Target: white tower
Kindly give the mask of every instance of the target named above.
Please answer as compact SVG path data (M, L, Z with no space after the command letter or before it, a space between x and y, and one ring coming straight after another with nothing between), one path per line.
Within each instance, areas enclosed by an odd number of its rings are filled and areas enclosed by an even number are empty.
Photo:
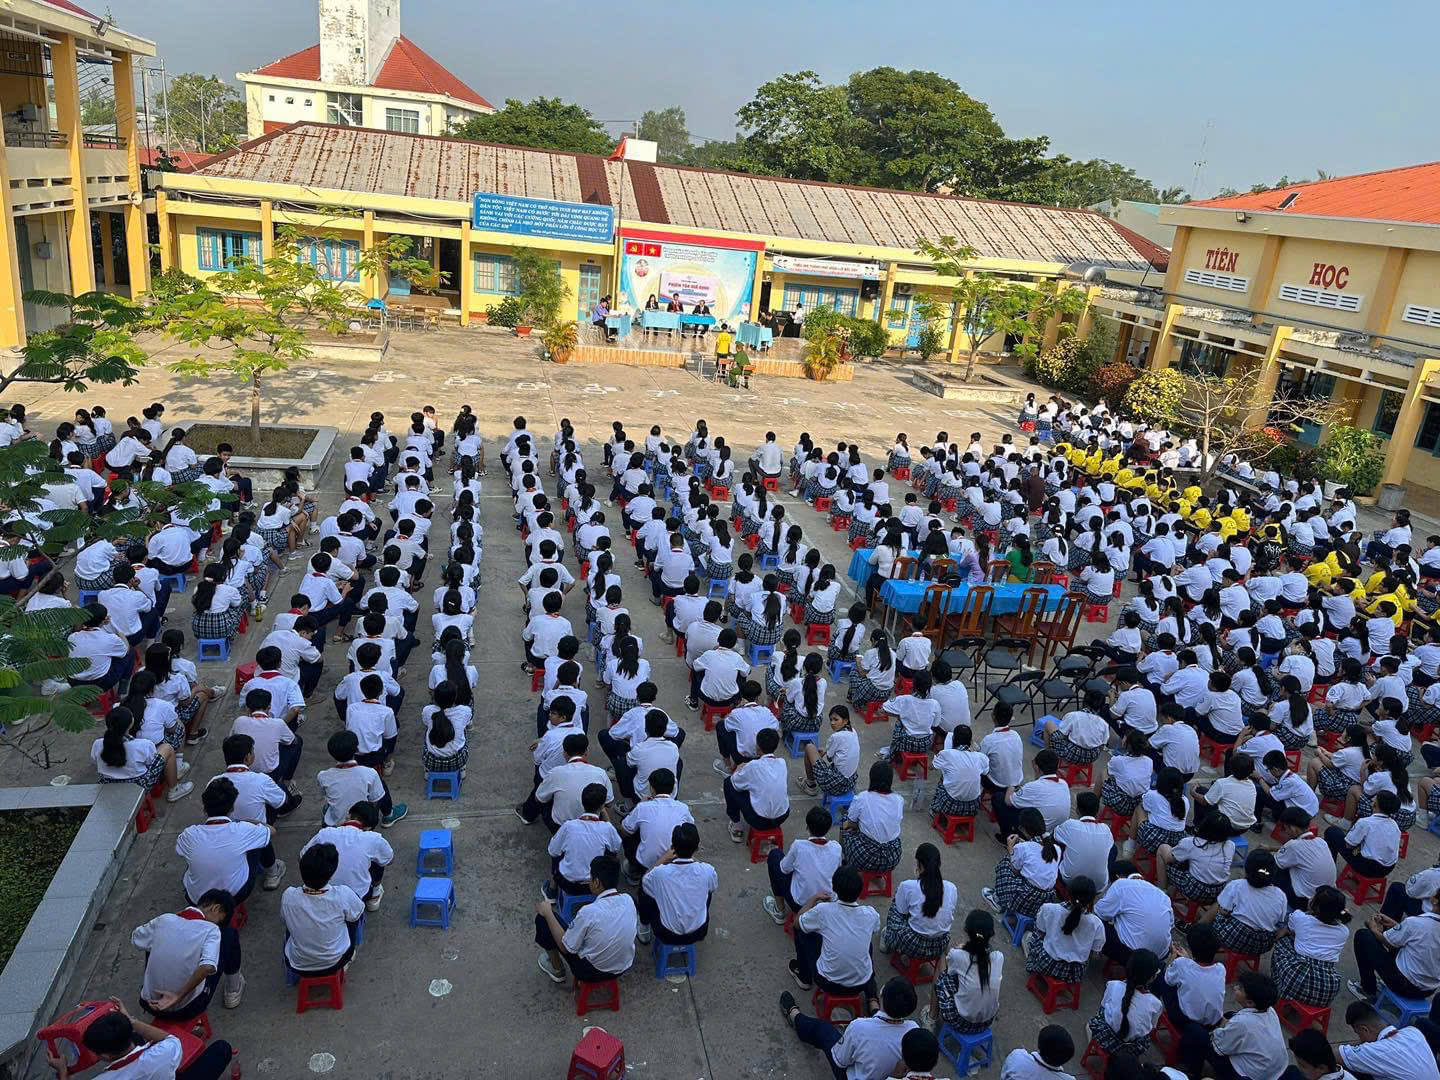
M319 0L320 62L320 82L354 86L371 85L400 32L400 0Z

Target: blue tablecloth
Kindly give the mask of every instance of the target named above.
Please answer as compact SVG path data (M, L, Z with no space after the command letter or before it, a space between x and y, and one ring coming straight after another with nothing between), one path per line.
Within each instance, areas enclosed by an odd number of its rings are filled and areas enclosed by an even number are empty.
M639 325L646 330L673 330L680 326L681 313L646 309L640 314Z
M1064 587L1058 585L1040 586L1018 583L992 585L995 590L991 615L1016 614L1020 609L1024 592L1029 589L1044 588L1049 594L1044 610L1051 613L1057 610L1066 591ZM886 582L880 590L880 599L892 610L911 615L919 611L926 590L931 582L904 581L892 579ZM956 586L947 595L944 613L959 613L969 592L969 586Z
M739 344L759 348L769 348L773 341L773 331L769 328L749 321L740 323L737 334Z
M711 326L716 324L717 320L714 316L708 315L680 314L678 318L681 326L691 325L694 326Z
M616 332L616 337L622 339L629 336L631 329L631 316L627 314L608 315L605 321L607 328Z

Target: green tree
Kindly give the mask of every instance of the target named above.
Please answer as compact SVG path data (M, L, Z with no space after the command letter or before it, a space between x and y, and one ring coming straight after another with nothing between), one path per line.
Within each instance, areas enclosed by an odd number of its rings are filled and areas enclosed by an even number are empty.
M1159 195L1158 201L1163 204L1182 204L1190 202L1191 197L1182 186L1172 186L1162 190Z
M751 101L739 108L737 116L758 171L788 178L852 183L856 171L854 139L855 132L845 88L824 85L814 71L783 74L759 87Z
M1054 201L1064 206L1085 207L1109 200L1132 200L1144 202L1159 201L1159 192L1152 182L1137 175L1134 170L1118 163L1102 159L1074 161L1062 155L1052 160L1051 174L1055 187Z
M203 153L215 153L233 147L245 138L247 127L245 103L240 90L215 76L196 73L186 73L169 80L168 93L162 93L156 101L174 138L188 146L193 146Z
M751 144L746 140L738 139L727 141L712 140L688 147L678 163L684 165L738 172L761 173L766 171L756 162Z
M657 145L657 158L665 162L681 162L690 148L690 138L684 110L678 106L671 106L661 110L647 110L640 118L637 134L640 139L655 141Z
M532 147L568 152L607 155L614 149L615 143L589 111L576 104L564 102L558 98L537 97L529 103L507 98L503 108L494 113L473 117L452 129L451 135L458 138L515 146Z
M84 126L96 126L113 125L116 120L114 97L96 86L86 93L81 100L81 121Z
M552 329L558 320L562 306L571 293L553 256L528 248L516 249L513 257L516 282L528 321L546 331Z
M16 382L59 384L69 391L84 392L91 383L133 385L148 354L134 341L133 332L144 324L145 310L124 297L97 291L75 296L36 290L25 294L25 299L41 306L68 309L68 320L53 329L32 335L24 348L22 361L7 373L0 373L0 394Z

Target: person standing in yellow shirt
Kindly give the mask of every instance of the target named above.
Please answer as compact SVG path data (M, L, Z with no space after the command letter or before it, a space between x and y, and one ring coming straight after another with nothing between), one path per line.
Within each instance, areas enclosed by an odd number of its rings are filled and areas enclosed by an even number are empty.
M715 340L716 372L716 381L722 382L726 381L728 368L731 361L733 350L733 336L727 323L721 323L720 328Z

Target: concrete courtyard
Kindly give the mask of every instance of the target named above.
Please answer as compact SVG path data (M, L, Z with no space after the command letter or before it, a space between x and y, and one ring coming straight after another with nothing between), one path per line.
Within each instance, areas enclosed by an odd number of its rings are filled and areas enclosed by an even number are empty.
M543 825L523 826L510 810L528 791L535 700L520 669L521 596L513 583L525 566L503 479L492 468L482 502L486 541L477 618L493 633L478 634L473 660L481 672L464 795L457 802L424 800L418 748L434 571L421 592L420 649L410 659L393 792L410 805L410 816L385 835L396 851L382 908L368 917L365 941L347 978L345 1010L296 1013L280 960L279 893L255 893L244 933L246 996L238 1010L211 1009L215 1032L239 1048L246 1075L292 1079L316 1073L395 1080L466 1076L563 1077L571 1050L587 1026L598 1025L624 1041L630 1076L645 1078L829 1077L823 1058L797 1042L775 1006L781 990L797 991L785 968L791 942L759 907L768 890L765 869L727 839L719 779L709 768L715 744L684 705L684 665L660 639L662 620L631 561L618 559L626 600L655 671L662 706L689 731L679 797L690 805L703 837L699 857L716 865L721 880L696 977L656 980L645 947L622 984L623 1009L575 1017L573 997L539 974L531 933L538 886L548 869ZM613 419L638 439L654 422L681 439L701 416L743 456L772 428L787 450L803 429L823 443L858 440L868 462L880 463L897 430L927 442L943 429L959 440L978 429L989 443L1013 429L1014 412L940 400L910 387L903 364L861 366L853 384L760 378L749 392L720 389L674 369L540 364L529 345L490 329L394 335L387 359L377 366L315 364L266 380L266 421L333 425L342 432L319 493L324 515L339 501L342 463L373 409L384 410L394 432L413 409L433 403L443 424L466 402L478 413L489 451L496 451L519 413L546 444L563 416L574 422L593 466ZM209 712L210 739L186 752L198 793L167 808L136 846L93 934L87 967L70 988L71 1001L114 995L135 1002L143 957L128 941L133 926L182 903L175 835L202 817L198 787L223 768L219 744L239 706L231 693ZM249 403L238 385L175 379L160 366L178 354L161 349L137 386L70 395L57 388L16 385L11 392L46 433L81 404L104 403L117 426L151 400L167 404L166 422L246 418ZM330 642L325 676L308 709L304 754L296 779L306 803L280 824L276 851L291 866L283 887L298 883L297 852L318 827L321 808L314 775L328 763L324 742L338 724L329 696L345 667L343 647ZM1095 965L1080 1010L1045 1018L1024 985L1024 959L1002 934L995 941L1007 954L1001 1012L995 1027L997 1056L1032 1043L1042 1023L1062 1023L1083 1050L1104 983ZM449 931L407 928L418 833L438 826L454 829L458 907ZM33 753L45 742L53 766L47 771L9 751L0 762L0 784L45 784L62 773L78 784L94 779L87 752L93 735L53 733L25 741ZM980 900L1002 850L981 826L975 842L942 849L945 876L961 889L960 918ZM785 499L788 508L843 576L851 553L822 517ZM912 875L914 847L937 837L920 808L907 814L898 880ZM233 666L251 659L264 630L252 627L225 664L202 665L205 681L231 685ZM1412 834L1406 874L1436 861L1440 841L1418 828ZM861 726L862 774L890 728ZM794 786L786 841L799 833L809 802ZM604 698L588 673L593 657L584 649L592 717L603 724ZM299 560L272 591L271 611L293 591ZM176 596L169 619L190 637L187 597ZM575 594L564 614L583 628L583 599ZM875 972L883 983L891 968L877 948ZM440 494L437 521L448 520L448 493ZM844 701L843 687L830 687L830 703ZM1348 1034L1338 1013L1331 1038ZM50 1075L42 1057L31 1075Z

